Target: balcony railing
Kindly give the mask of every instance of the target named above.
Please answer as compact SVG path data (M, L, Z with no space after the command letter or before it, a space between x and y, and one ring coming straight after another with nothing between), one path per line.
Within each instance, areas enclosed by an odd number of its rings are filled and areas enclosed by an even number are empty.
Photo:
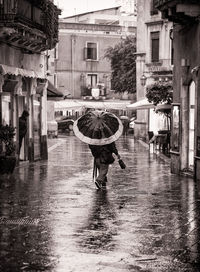
M162 13L162 17L163 19L167 19L176 23L183 24L193 23L199 16L200 14L200 1L198 0L155 0L155 7L161 11Z
M38 34L40 37L40 45L42 36L43 37L42 46L43 46L43 50L50 49L54 47L58 39L58 15L60 14L60 10L49 0L0 0L0 26L12 27L19 30L19 34L25 31L29 37L34 33L34 36Z
M172 2L172 0L155 0L154 4L155 2L155 7L158 8L163 5L168 4L170 2Z
M158 8L159 8L170 3L170 6L173 6L177 4L183 4L183 0L155 0L155 7ZM193 4L199 4L199 0L188 0L184 1L184 3Z

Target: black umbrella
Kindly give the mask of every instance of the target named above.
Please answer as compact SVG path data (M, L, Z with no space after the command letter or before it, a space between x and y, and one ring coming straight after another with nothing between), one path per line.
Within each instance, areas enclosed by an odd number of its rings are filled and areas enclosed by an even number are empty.
M91 111L82 116L78 119L75 122L73 128L75 135L82 141L88 144L95 145L102 145L109 144L117 140L121 135L123 131L123 127L122 123L118 117L113 114L112 113L103 111L95 110L96 111Z

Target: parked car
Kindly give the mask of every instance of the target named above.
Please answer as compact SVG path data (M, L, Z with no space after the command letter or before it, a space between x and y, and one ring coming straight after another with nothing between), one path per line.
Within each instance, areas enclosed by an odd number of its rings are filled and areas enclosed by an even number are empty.
M72 119L65 119L61 120L57 120L58 126L58 131L63 132L70 131L74 130L73 129L74 120Z

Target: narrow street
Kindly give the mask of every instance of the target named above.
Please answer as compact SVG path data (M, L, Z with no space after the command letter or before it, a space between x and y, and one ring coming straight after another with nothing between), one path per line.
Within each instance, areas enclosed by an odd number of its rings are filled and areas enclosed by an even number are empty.
M97 190L92 180L92 174L93 160L88 146L78 140L74 135L49 140L49 160L45 161L22 165L15 170L14 177L9 181L1 180L0 185L0 272L32 271L67 272L94 272L98 271L107 272L143 271L150 272L197 272L200 268L200 199L197 199L193 180L185 177L180 177L170 174L170 168L169 161L149 152L147 147L130 137L125 138L121 137L116 143L120 154L128 167L124 170L120 169L117 161L110 167L107 190L103 191Z

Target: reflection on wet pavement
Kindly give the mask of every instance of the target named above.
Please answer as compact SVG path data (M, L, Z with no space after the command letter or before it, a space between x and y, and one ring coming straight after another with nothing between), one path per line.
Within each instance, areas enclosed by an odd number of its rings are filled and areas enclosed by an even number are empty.
M169 163L158 157L132 138L121 138L117 143L119 151L127 166L127 170L121 170L117 162L110 167L108 179L108 187L106 191L97 191L92 181L92 171L93 161L87 145L82 143L73 136L51 140L56 142L51 147L48 161L38 162L25 165L16 169L14 176L9 180L1 179L0 184L0 271L4 272L27 271L41 271L64 272L76 271L83 272L90 271L117 272L126 271L193 272L200 271L200 258L199 254L200 238L200 202L196 195L195 186L191 179L170 174Z

